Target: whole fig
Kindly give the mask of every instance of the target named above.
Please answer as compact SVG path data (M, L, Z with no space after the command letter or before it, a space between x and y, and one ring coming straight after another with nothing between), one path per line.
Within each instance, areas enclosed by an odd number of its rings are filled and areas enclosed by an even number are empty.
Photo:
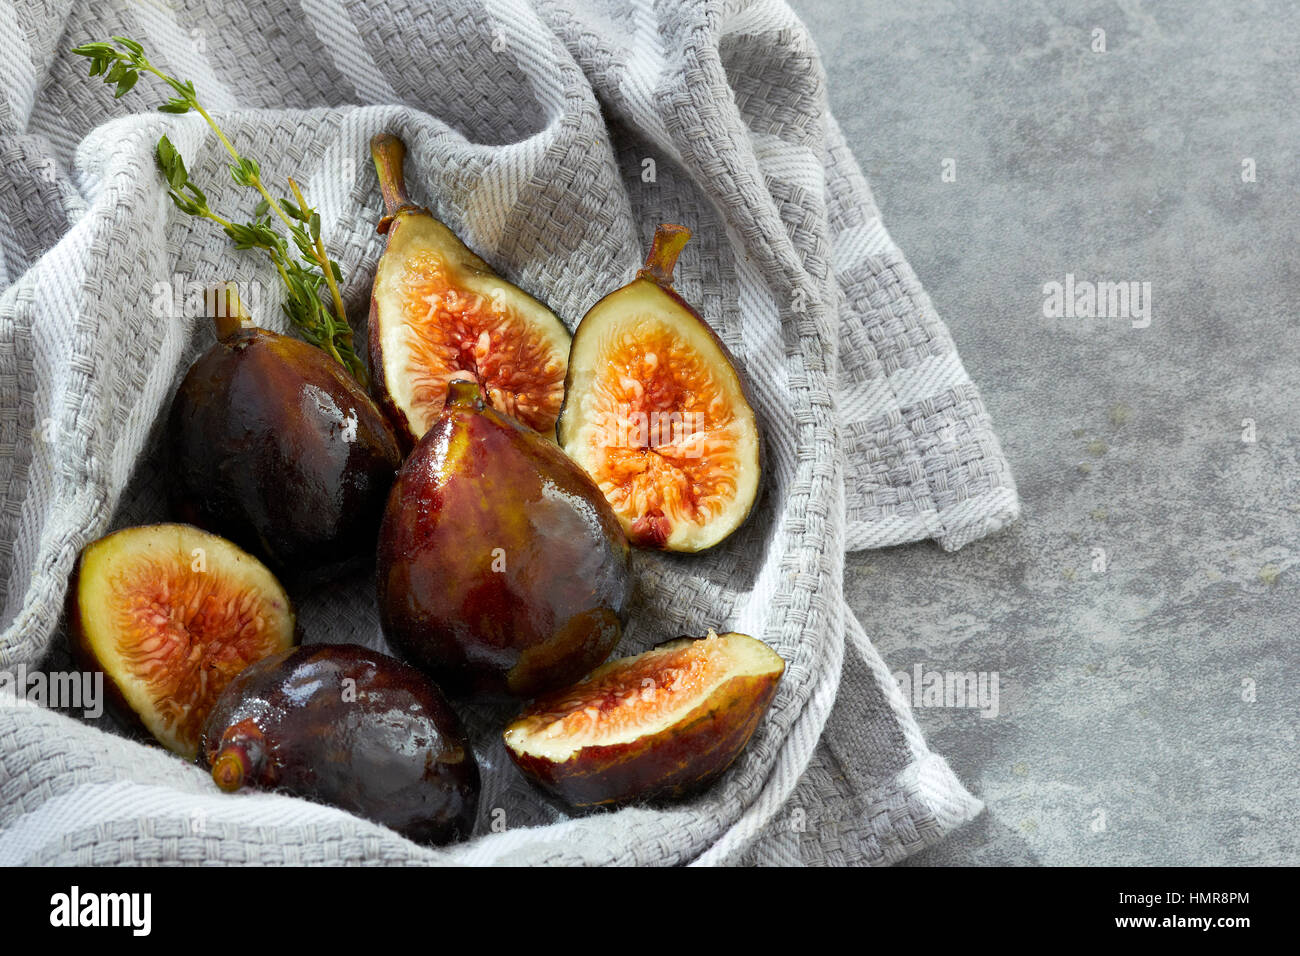
M422 672L391 657L357 645L307 645L262 660L241 672L224 690L208 716L199 748L200 761L220 788L231 793L245 786L283 792L335 806L389 827L419 843L441 844L471 835L479 794L479 770L459 720L435 685Z
M477 382L453 381L439 416L405 463L392 490L381 528L377 567L380 620L390 644L407 659L430 672L451 691L526 697L576 680L606 659L621 637L631 593L630 547L609 504L593 481L553 443L490 406Z
M315 584L365 564L370 559L386 497L402 458L399 444L385 416L345 368L321 350L305 342L255 327L242 327L226 335L193 364L173 400L168 427L172 469L171 498L177 517L230 539L263 558L285 581Z

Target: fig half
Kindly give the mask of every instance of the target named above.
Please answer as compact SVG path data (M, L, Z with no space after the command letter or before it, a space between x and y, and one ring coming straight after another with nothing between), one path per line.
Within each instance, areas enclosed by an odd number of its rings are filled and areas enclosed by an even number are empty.
M377 134L370 144L387 212L377 227L389 237L375 276L369 325L370 359L376 394L396 424L417 442L438 417L451 379L470 379L482 385L492 406L551 438L563 396L570 334L558 317L536 299L499 276L426 208L413 204L406 195L402 167L406 147L392 134Z
M760 475L760 441L757 420L743 382L727 349L709 326L671 287L672 270L691 233L685 227L667 224L658 228L649 257L634 281L599 300L581 320L570 351L565 400L556 429L561 447L591 474L611 504L633 545L692 553L715 546L745 522L757 497Z
M122 530L88 544L79 557L69 590L68 625L73 652L83 667L103 673L113 711L129 726L143 729L171 751L193 760L202 726L214 701L232 678L251 663L295 644L295 617L285 590L261 562L225 539L184 524L159 524Z
M770 704L785 667L785 661L762 641L738 633L717 634L711 631L706 638L670 641L638 656L611 661L574 686L539 700L505 729L504 738L513 761L534 783L574 807L585 807L681 797L702 788L723 773L746 745Z

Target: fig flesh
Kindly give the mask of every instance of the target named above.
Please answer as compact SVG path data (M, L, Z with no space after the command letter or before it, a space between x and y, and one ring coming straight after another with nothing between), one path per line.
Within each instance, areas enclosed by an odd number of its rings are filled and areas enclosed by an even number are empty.
M572 341L564 402L556 431L562 448L591 474L611 504L633 545L692 553L715 546L745 522L757 497L761 469L759 428L746 388L725 346L709 326L672 288L671 278L676 259L691 234L683 226L661 225L645 266L634 281L599 300L584 317Z
M710 633L705 638L670 641L638 656L611 661L574 686L541 698L505 729L504 738L513 761L532 782L574 807L585 807L677 798L699 790L723 773L746 745L770 704L784 670L784 661L764 643L746 635Z
M631 591L630 550L614 514L589 477L550 442L489 406L475 382L455 381L440 416L403 465L390 497L381 528L377 569L379 610L384 633L398 654L430 673L449 691L525 697L573 681L604 660L620 639Z
M203 723L214 701L230 680L250 663L295 644L295 617L287 595L270 571L258 560L224 539L187 525L161 524L125 529L88 544L78 559L69 588L67 617L72 651L83 668L103 672L112 711L130 727L145 730L171 751L193 760Z
M291 583L316 584L365 565L372 556L378 522L401 459L401 448L385 415L345 368L321 350L305 342L256 327L241 327L229 332L192 365L173 400L168 426L172 472L170 485L173 510L177 517L222 535L255 552Z
M428 210L411 202L405 192L402 164L406 148L391 134L378 134L372 141L372 151L387 210L378 231L388 233L387 245L376 272L369 324L370 358L376 393L395 423L418 441L438 417L451 379L469 379L482 385L492 406L551 438L562 399L570 337L567 327L545 305L501 277Z
M238 675L226 688L208 716L200 750L201 762L221 789L231 793L245 787L277 791L335 806L389 827L419 843L441 844L471 835L479 796L479 772L460 722L436 686L419 671L387 655L356 645L307 645L264 659Z

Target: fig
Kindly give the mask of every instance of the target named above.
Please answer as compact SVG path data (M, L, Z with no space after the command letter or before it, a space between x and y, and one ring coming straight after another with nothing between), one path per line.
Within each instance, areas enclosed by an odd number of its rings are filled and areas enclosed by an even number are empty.
M707 323L672 288L673 265L691 234L685 227L665 223L658 228L646 263L632 282L600 299L584 316L572 341L564 402L557 429L560 446L596 479L633 544L647 548L694 553L718 544L745 522L757 497L761 469L759 428L745 385L726 347Z
M452 378L470 379L482 384L493 407L551 438L563 394L570 335L563 322L542 303L499 276L426 208L412 203L406 193L402 167L405 145L392 134L377 134L370 144L387 212L377 226L388 238L374 281L369 326L370 359L375 392L399 429L417 442L437 418Z
M265 659L247 668L226 687L209 714L202 736L200 759L222 791L234 792L246 787L281 792L335 806L391 828L418 843L440 844L471 835L479 796L479 771L460 721L439 690L423 673L389 656L358 645L306 645Z
M77 560L69 588L67 618L70 642L75 658L84 669L103 672L108 701L116 716L131 728L145 731L170 750L191 760L195 757L201 729L213 702L233 677L251 663L295 644L295 616L286 592L265 565L230 542L189 525L158 524L121 530L86 545Z
M532 782L575 808L680 798L704 787L727 769L747 743L769 706L785 667L784 660L763 642L743 634L709 632L706 637L672 640L640 655L608 662L576 685L540 699L505 729L504 739L513 761Z
M631 590L630 548L611 509L590 478L552 443L490 406L476 382L452 381L444 409L403 466L394 485L381 526L377 569L380 621L391 646L404 658L431 673L450 692L526 697L571 682L606 659L621 637Z
M174 515L228 538L264 558L278 574L291 583L316 584L365 565L372 557L379 520L401 459L401 447L386 416L344 367L320 349L298 339L237 322L218 329L226 333L189 369L172 403L167 434L172 469L170 493Z

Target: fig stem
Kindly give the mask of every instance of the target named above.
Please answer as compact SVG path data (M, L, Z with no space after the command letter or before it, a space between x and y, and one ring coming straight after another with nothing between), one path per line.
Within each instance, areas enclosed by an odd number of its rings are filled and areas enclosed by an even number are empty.
M691 231L685 226L669 223L658 225L655 233L650 251L643 268L638 271L637 278L646 278L663 287L670 287L672 283L672 274L677 260L684 247L691 237Z
M446 403L450 405L461 406L484 407L484 397L482 387L478 381L462 378L455 378L449 382Z
M394 218L404 210L422 208L411 201L406 191L403 168L406 149L404 143L396 136L390 133L378 133L371 139L371 152L385 205L386 214L380 221L376 230L381 233L386 233Z
M213 288L216 300L212 315L216 336L220 341L243 328L251 326L255 323L244 307L234 283L226 283Z
M229 793L237 792L243 785L250 771L246 754L241 746L226 744L213 763L211 773L213 780L222 791Z

